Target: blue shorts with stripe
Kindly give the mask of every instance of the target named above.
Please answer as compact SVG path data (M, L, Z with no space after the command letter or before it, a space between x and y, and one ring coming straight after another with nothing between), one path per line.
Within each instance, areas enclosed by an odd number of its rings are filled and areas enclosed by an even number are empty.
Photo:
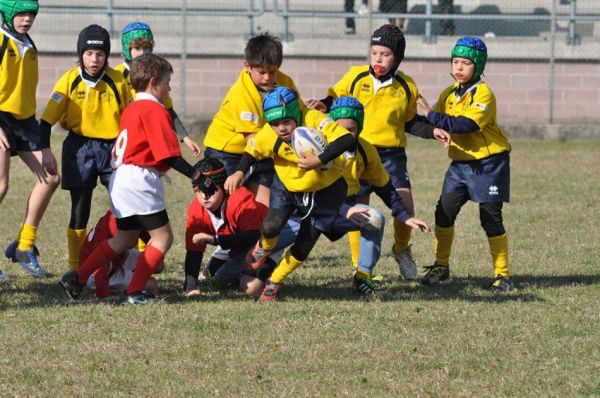
M411 187L409 176L407 169L407 160L405 148L376 148L384 167L390 176L391 181L393 186L397 189L405 188L410 189ZM360 180L361 188L357 195L360 196L370 194L373 190L370 184L364 180Z
M62 180L61 185L62 189L68 190L82 188L94 188L97 184L98 177L103 185L108 186L109 181L113 171L110 164L111 156L111 152L114 144L114 140L106 140L84 137L74 133L69 132L63 144L62 153Z
M288 209L293 208L297 210L297 215L303 219L309 216L312 225L320 231L326 233L330 231L333 227L340 208L345 199L347 190L347 185L343 177L340 178L326 188L313 192L291 192L286 189L276 173L274 176L270 194L270 207L278 209Z
M274 170L274 164L273 159L269 158L270 159L265 159L258 162L252 166L245 176L245 182L252 181L264 186L269 187L271 186L273 180ZM239 164L242 155L229 153L210 148L206 148L204 152L204 157L211 157L219 160L224 164L227 174L230 175L235 171Z
M502 202L509 202L510 190L510 159L509 152L505 152L482 159L470 161L453 161L450 165L445 175L442 193L467 193L471 201L479 203Z
M42 147L40 130L38 122L33 115L29 118L20 120L15 118L12 114L0 111L0 126L4 131L10 146L11 156L15 156L19 152L32 152L41 151Z

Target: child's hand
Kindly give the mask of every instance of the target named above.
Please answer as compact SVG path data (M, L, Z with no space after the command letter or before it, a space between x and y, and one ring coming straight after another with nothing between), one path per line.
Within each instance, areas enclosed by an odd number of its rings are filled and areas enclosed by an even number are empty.
M241 171L236 171L228 177L225 181L224 186L225 191L230 194L232 194L242 185L244 177L244 173Z
M184 145L185 144L191 151L193 156L195 157L199 157L202 151L200 146L188 136L187 136L183 138Z
M0 126L0 150L4 151L8 151L10 149L10 145L7 137L3 129Z
M58 175L58 167L56 159L53 153L50 148L42 149L42 167L48 174L53 175Z
M406 225L411 227L414 229L419 229L423 232L431 232L430 228L427 223L414 217L409 218L405 223Z
M194 235L193 234L192 240L194 244L214 244L214 236L206 233L201 232Z
M451 139L451 134L444 130L439 128L435 128L433 132L433 134L434 138L442 143L443 147L447 149L450 145Z
M299 158L298 165L301 170L309 171L307 170L312 170L322 165L322 163L320 159L315 155L311 153L305 153Z
M324 113L327 113L327 107L324 102L323 102L319 100L311 99L306 102L306 105L308 108L315 109Z
M420 94L419 94L416 102L417 108L417 112L419 115L426 116L430 113L432 109L424 97Z

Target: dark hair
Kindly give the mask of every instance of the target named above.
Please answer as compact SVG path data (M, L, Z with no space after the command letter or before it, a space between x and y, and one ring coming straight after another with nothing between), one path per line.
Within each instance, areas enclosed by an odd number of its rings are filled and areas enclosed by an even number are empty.
M278 37L273 36L268 32L263 32L249 40L244 50L245 60L251 67L264 66L269 66L273 65L279 68L283 61L283 55L282 44Z
M209 157L205 157L197 162L194 166L194 169L199 172L203 175L211 180L218 186L222 188L227 177L226 169L222 162L217 159Z
M173 73L172 65L165 59L155 54L150 53L148 54L144 54L132 60L131 65L131 74L130 72L131 85L137 92L146 90L151 79L155 78L158 83L164 78L167 73Z

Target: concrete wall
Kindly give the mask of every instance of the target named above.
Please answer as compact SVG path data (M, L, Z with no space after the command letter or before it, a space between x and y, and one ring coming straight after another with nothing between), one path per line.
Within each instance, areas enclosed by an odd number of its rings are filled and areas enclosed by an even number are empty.
M531 124L549 124L549 65L545 63L489 62L486 68L485 80L489 83L497 97L499 123L506 125ZM567 124L588 124L600 122L600 63L560 63L555 66L554 118L553 122ZM242 65L242 58L195 58L187 60L185 109L187 118L202 120L211 119L228 89L237 77ZM365 61L358 60L312 59L293 59L287 58L281 69L292 76L304 98L322 98L330 85L336 82L349 67ZM414 78L422 93L432 104L441 90L452 82L449 72L449 62L433 61L407 61L402 64L402 70ZM43 109L57 79L68 69L74 65L75 56L53 56L41 54L40 59L40 83L38 87L38 109ZM175 72L172 83L172 96L175 102L175 108L181 110L180 85L181 77L179 59L171 59ZM121 60L111 59L113 66Z

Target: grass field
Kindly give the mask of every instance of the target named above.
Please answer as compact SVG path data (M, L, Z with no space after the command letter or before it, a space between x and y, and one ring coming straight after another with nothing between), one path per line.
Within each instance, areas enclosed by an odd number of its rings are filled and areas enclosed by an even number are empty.
M144 307L120 307L114 300L96 301L89 292L78 302L69 301L56 282L66 268L66 232L70 203L66 191L57 191L39 231L40 259L54 275L48 280L35 280L5 259L0 264L11 279L0 285L0 396L12 396L488 396L600 396L600 274L597 257L600 253L598 203L600 195L600 142L517 142L513 142L511 203L505 207L505 225L509 234L511 267L517 289L505 295L493 295L485 289L492 276L491 260L475 204L467 204L459 216L451 261L451 282L434 288L401 281L390 253L392 222L388 220L383 256L377 270L385 276L384 288L376 300L362 300L348 287L352 269L346 239L333 243L321 240L307 263L288 279L281 302L266 305L236 293L190 301L181 295L185 210L192 196L188 181L171 171L172 185L167 187L168 209L177 240L167 257L167 269L160 277L162 303ZM418 216L433 224L433 211L448 160L443 150L433 142L411 139L408 156ZM17 234L32 177L16 158L12 164L10 190L0 209L0 242L4 248ZM413 251L419 265L429 265L433 259L433 234L415 233ZM97 188L91 225L108 207L105 189ZM55 153L60 154L60 137L54 137Z

